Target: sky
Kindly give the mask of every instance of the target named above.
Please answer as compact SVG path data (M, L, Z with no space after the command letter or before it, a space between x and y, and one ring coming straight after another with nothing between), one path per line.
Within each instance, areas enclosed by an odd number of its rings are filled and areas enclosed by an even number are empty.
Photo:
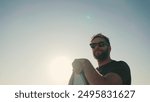
M94 34L101 33L109 37L112 48L111 54L111 58L115 60L122 60L128 63L131 69L132 81L133 85L150 85L150 73L150 63L149 65L150 57L150 48L149 43L150 33L150 0L0 0L0 84L5 85L50 85L57 85L61 84L63 85L67 85L72 72L72 63L74 59L79 58L85 58L90 60L94 67L97 67L97 62L93 57L91 48L89 47L90 39Z

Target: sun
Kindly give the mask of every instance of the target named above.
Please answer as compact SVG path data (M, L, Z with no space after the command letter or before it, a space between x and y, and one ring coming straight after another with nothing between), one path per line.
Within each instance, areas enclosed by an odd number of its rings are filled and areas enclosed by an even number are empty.
M50 63L50 69L49 73L50 79L52 84L68 84L68 82L71 76L72 70L72 61L69 57L65 56L60 56L53 58Z

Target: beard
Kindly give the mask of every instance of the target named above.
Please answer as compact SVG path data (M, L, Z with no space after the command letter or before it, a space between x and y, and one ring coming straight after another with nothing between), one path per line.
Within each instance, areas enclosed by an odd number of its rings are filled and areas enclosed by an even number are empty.
M110 54L109 50L108 49L102 52L97 54L95 53L93 53L93 54L95 58L96 59L100 61L102 61L108 58Z

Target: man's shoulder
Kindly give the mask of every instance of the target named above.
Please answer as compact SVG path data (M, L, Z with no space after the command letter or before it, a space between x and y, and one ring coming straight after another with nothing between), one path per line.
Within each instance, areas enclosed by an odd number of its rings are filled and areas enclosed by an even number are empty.
M114 60L112 61L113 63L111 64L123 65L128 66L127 62L123 61L124 60L120 60L118 61Z
M129 65L124 61L121 60L117 62L121 65L120 66L124 67L128 67L129 69Z
M118 60L120 61L113 60L112 63L110 63L111 68L117 70L126 70L130 69L128 64L124 61L122 60Z

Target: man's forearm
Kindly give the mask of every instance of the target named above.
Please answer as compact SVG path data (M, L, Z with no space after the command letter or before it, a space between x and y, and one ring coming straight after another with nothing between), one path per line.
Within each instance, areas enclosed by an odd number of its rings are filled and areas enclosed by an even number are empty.
M105 82L106 80L103 76L96 71L95 68L94 68L91 66L87 66L87 67L83 69L83 71L87 80L88 80L89 84L93 85L106 84Z

